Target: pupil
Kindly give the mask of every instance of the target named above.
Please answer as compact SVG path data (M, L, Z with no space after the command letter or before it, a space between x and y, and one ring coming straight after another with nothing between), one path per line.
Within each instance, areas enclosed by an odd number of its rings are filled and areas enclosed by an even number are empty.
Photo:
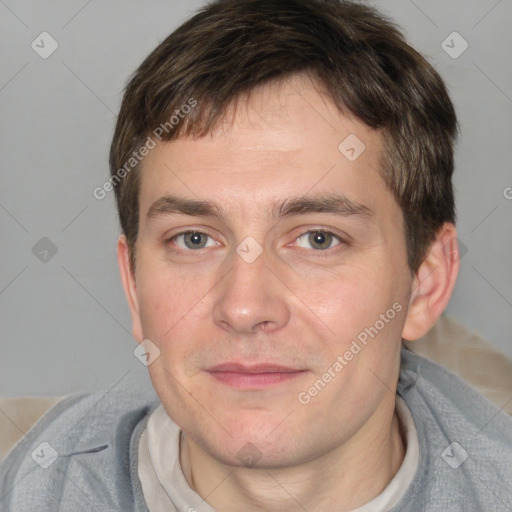
M309 235L309 239L310 243L318 249L327 249L330 244L333 236L327 233L319 232L314 232Z
M314 239L317 244L323 244L325 241L325 235L322 233L316 233Z
M202 248L204 247L206 243L206 239L203 238L203 234L196 232L190 232L185 235L185 242L188 248Z

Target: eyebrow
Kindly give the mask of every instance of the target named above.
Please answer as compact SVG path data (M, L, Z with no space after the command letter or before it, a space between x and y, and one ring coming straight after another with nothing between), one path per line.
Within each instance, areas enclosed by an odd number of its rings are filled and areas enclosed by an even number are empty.
M273 218L281 218L312 213L326 213L338 215L344 217L357 216L370 217L375 213L366 206L351 200L341 194L325 194L319 195L303 196L287 199L279 203L274 203L269 211ZM226 216L218 204L205 200L190 199L172 195L166 195L156 200L148 210L146 216L148 220L167 215L177 214L194 216L213 217L221 220Z

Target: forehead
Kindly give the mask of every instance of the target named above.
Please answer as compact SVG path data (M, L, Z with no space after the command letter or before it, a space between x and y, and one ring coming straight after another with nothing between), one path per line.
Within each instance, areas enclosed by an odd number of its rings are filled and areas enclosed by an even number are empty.
M225 209L262 211L265 205L290 197L302 196L310 192L317 194L340 193L357 203L365 204L372 210L372 203L379 200L379 195L389 193L380 173L382 146L380 134L355 118L342 114L331 99L311 80L297 76L257 88L234 104L211 133L201 138L184 138L158 144L144 159L141 172L140 209L142 218L153 203L166 194L194 199L206 199L218 202Z

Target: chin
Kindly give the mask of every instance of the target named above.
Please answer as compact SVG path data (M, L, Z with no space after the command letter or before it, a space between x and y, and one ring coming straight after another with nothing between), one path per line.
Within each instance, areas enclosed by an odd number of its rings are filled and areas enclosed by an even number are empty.
M279 424L287 415L277 418L273 415L265 421L256 421L253 414L251 419L247 417L245 421L240 421L225 426L227 432L222 430L221 438L212 439L206 432L202 440L193 435L194 440L199 444L216 459L227 465L238 467L251 467L268 469L293 466L305 462L315 456L308 454L306 439L296 424L293 424L293 433L285 428L286 419L280 426Z

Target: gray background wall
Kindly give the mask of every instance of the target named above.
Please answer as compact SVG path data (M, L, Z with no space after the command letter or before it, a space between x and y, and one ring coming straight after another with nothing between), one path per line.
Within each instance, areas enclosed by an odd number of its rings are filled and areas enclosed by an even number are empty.
M91 193L108 178L107 153L125 81L148 52L204 2L196 0L121 1L79 0L68 1L0 0L0 156L1 174L0 201L0 396L52 394L61 395L84 389L108 388L129 375L145 378L145 369L134 356L129 314L121 287L115 256L116 239L119 232L112 194L100 202ZM444 77L455 101L462 129L455 176L459 237L467 251L462 258L460 277L447 313L481 334L512 358L512 171L512 69L510 65L512 0L384 0L374 3L403 27L410 43L421 51ZM48 32L59 46L48 58L42 58L55 44L41 32Z

